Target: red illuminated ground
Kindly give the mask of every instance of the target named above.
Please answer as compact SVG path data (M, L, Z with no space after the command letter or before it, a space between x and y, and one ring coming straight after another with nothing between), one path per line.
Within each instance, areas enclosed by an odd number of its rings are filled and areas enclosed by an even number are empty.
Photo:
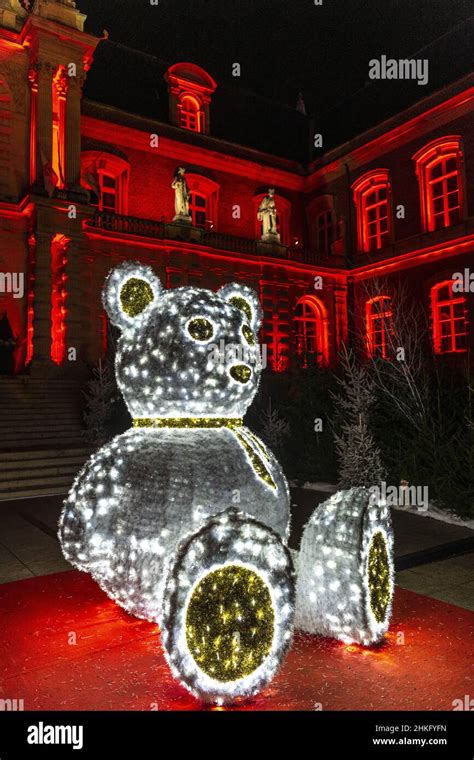
M157 626L130 617L105 596L89 576L78 572L68 572L0 585L1 698L24 699L25 710L151 710L188 710L205 708L172 678L163 656ZM381 649L367 650L312 636L298 635L280 673L264 692L245 705L245 709L272 710L315 710L320 704L323 710L452 709L452 701L473 693L474 687L472 674L474 613L401 589L397 587L391 631Z

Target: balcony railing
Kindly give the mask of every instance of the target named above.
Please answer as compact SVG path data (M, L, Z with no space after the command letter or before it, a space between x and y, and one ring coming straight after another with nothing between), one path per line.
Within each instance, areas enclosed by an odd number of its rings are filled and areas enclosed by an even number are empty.
M87 222L87 226L108 231L119 233L159 239L164 239L165 235L165 223L161 221L151 220L122 215L104 211L96 211L94 215Z
M105 211L97 211L86 222L87 227L97 230L157 239L172 239L171 229L166 222L126 216ZM271 257L273 252L263 252L258 240L194 227L192 229L198 232L198 240L194 237L192 242L221 250L248 255L263 255ZM312 265L319 265L339 268L344 265L341 257L334 258L324 257L311 250L298 247L279 246L274 253L275 257Z
M306 249L299 246L288 248L287 258L292 261L309 264L310 265L317 265L327 267L344 267L344 261L343 257L336 257L324 256L311 249Z
M256 240L212 231L207 231L203 233L202 243L212 247L239 253L243 253L256 255L258 253Z

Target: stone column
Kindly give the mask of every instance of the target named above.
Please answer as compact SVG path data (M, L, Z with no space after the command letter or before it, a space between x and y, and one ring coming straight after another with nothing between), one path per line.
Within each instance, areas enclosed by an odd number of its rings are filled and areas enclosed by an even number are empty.
M54 158L58 161L59 188L64 188L66 184L65 178L66 172L65 164L66 166L67 116L67 99L69 87L69 78L63 65L59 65L55 68L53 80L56 96L55 104L57 108L58 130L58 156Z
M65 149L66 156L65 163L65 180L67 188L78 188L80 185L80 165L81 143L80 121L81 115L81 98L83 81L77 77L70 77L66 106L66 126Z
M42 186L44 185L43 174L43 166L44 160L52 164L52 87L53 67L50 63L44 62L36 63L36 68L38 72L38 90L37 113L36 138L36 183Z
M30 87L30 164L30 185L34 184L37 178L37 123L38 93L38 66L34 64L29 68L28 76Z
M66 269L68 289L66 325L66 358L65 363L70 370L79 373L83 371L83 364L87 347L87 315L90 308L90 285L87 279L87 274L81 242L72 238L68 247L68 253ZM68 358L68 350L72 348L76 349L76 362L70 362Z
M35 285L33 306L34 310L33 323L33 352L32 367L34 372L41 372L53 368L53 363L51 359L51 291L52 287L51 264L51 251L52 235L40 232L36 232L36 252Z

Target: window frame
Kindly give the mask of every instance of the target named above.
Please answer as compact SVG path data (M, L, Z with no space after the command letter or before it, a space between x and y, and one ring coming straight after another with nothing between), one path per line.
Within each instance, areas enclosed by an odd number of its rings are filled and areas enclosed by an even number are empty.
M193 218L193 225L203 229L216 231L218 226L218 219L219 197L220 186L213 180L206 176L186 172L186 179L191 197L197 195L206 199L206 203L205 208L206 220L204 225L195 225L195 220L193 214L193 204L190 202L190 212Z
M95 193L95 188L91 186L87 179L87 172L95 163L99 182L100 195L98 204L90 203L101 212L110 213L114 213L120 215L128 215L130 168L130 164L124 159L115 155L97 151L83 151L81 154L81 184L89 190ZM116 206L114 211L107 207L104 208L103 198L104 192L116 196ZM115 180L115 189L104 187L104 177L109 177Z
M387 336L393 333L393 317L392 298L387 295L379 295L368 300L365 307L366 317L366 339L367 353L370 358L377 357L385 359L389 359L389 344L387 340ZM380 312L374 312L374 305L381 302L389 302ZM383 323L381 329L375 329L375 322L381 319ZM380 345L378 345L375 336L380 335L382 339ZM389 326L385 327L388 320Z
M192 218L193 226L206 229L209 222L213 223L209 218L209 200L207 196L194 190L190 190L189 207L189 211ZM197 216L198 213L204 214L204 223L198 223ZM200 198L204 200L204 204L200 207L196 202L196 198Z
M177 105L177 117L178 125L183 129L197 133L201 133L205 131L205 115L201 100L195 95L185 91L186 92L181 93ZM195 108L192 110L184 107L185 102L190 102L194 104ZM195 125L191 127L190 122L191 117L195 119ZM183 119L186 123L183 123Z
M464 152L461 136L453 135L439 138L426 145L413 156L419 185L421 218L423 232L431 232L444 229L460 223L465 217L466 210L465 203ZM438 165L453 158L456 162L457 189L458 205L454 209L459 209L459 220L451 222L448 218L448 224L436 226L436 217L440 215L434 212L434 198L432 192L432 185L440 181L445 182L447 178L444 174L441 178L430 179L429 173ZM446 206L447 196L450 192L437 197L443 198L443 213L446 222L446 215L449 211Z
M313 197L306 207L306 216L310 248L315 251L323 258L329 257L341 253L341 249L344 245L343 220L337 216L336 205L337 198L332 194L324 194ZM318 218L325 213L330 215L332 227L332 232L329 243L327 247L327 253L321 250L318 226ZM338 243L339 251L335 251Z
M431 289L432 333L434 352L439 355L454 353L466 353L468 349L467 345L460 348L456 347L457 338L466 338L466 344L469 333L469 324L467 316L467 301L464 293L453 293L453 286L454 282L451 278L435 284ZM445 286L450 288L450 298L446 299L440 300L439 293ZM462 317L456 317L453 307L463 305L463 313ZM441 318L440 310L444 307L449 307L449 314L448 318ZM450 324L450 330L447 335L443 335L442 324ZM448 338L451 346L447 349L443 349L442 342ZM456 324L462 322L464 332L456 332Z
M358 239L358 251L365 253L375 253L381 250L393 240L392 197L390 174L388 169L378 169L366 173L356 180L352 186L354 203L356 208ZM377 199L375 203L368 205L367 200L370 195L385 190L386 196L383 200ZM369 220L369 213L371 209L377 209L375 220ZM375 235L369 235L369 226L375 222L376 229ZM387 219L387 230L381 231L381 224L382 219ZM386 216L381 216L379 212L382 206L386 206ZM371 242L375 238L376 244L374 249Z
M322 256L329 256L332 252L332 247L335 237L335 223L333 210L329 208L319 210L315 218L315 239L317 252ZM325 217L327 223L323 225L318 224L321 217ZM324 244L321 246L321 235L322 231L324 236Z
M326 308L322 301L311 295L305 295L298 299L294 308L293 320L295 340L295 355L304 359L304 367L308 367L308 357L314 357L318 365L325 366L329 364L328 318ZM308 323L314 325L314 336L309 336L310 339L314 340L314 350L308 350L306 343L308 339L307 328ZM303 339L305 343L303 350L300 347L300 325L303 325ZM299 307L303 307L303 314L301 317L296 314ZM305 310L309 310L309 315L305 314Z

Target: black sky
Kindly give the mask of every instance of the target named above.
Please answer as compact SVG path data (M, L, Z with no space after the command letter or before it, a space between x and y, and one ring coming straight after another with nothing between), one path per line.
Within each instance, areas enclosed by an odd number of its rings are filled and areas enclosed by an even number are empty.
M368 61L383 54L397 58L409 56L469 18L474 27L474 0L323 0L323 6L314 6L314 0L159 0L159 6L150 6L150 0L76 0L78 7L88 15L87 30L100 34L106 27L112 40L149 52L171 62L190 60L200 64L214 76L218 83L236 82L231 75L232 63L239 62L243 70L239 84L293 105L299 88L303 90L308 110L315 114L324 112L362 87L367 79ZM444 45L449 53L439 67L448 69L456 58L468 59L473 52L463 34L462 26L454 44ZM433 49L428 48L423 55L428 56Z

